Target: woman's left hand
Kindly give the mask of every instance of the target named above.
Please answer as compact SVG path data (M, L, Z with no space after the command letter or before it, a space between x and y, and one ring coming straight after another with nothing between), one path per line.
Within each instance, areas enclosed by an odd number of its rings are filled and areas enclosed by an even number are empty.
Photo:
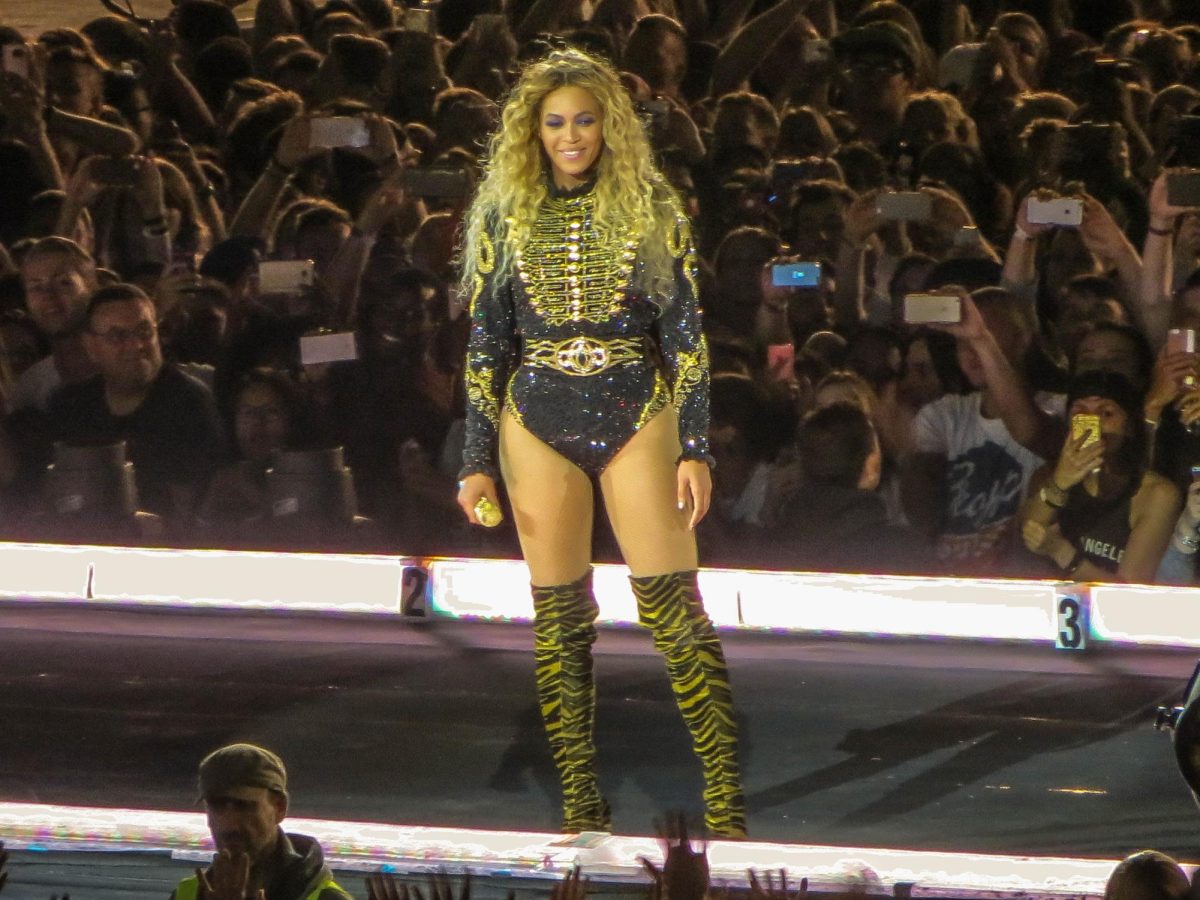
M678 509L685 510L690 506L689 530L693 529L705 516L710 506L712 490L712 479L709 467L706 462L694 460L682 460L677 467L677 493Z

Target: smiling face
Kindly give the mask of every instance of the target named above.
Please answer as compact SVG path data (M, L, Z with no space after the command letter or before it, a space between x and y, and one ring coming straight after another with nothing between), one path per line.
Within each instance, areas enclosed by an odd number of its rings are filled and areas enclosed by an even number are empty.
M541 142L551 166L552 176L557 187L568 189L579 186L588 180L587 175L599 158L604 146L602 113L599 104L590 92L580 87L569 85L557 89L546 96L541 104L539 134Z

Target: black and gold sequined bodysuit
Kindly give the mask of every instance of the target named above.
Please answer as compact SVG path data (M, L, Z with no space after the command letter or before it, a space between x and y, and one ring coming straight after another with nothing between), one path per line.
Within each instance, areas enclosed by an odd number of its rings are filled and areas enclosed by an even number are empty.
M521 425L589 474L599 474L636 432L672 402L677 410L683 458L708 460L708 353L701 329L695 286L695 258L687 221L680 212L668 245L678 262L676 296L664 310L632 288L640 236L632 231L606 238L593 229L594 193L589 188L550 196L542 206L527 242L513 261L513 278L497 279L495 251L489 239L483 238L471 306L472 325L466 370L468 404L464 466L459 476L481 472L497 477L497 437L501 410L507 410ZM663 368L656 364L655 343L661 350Z

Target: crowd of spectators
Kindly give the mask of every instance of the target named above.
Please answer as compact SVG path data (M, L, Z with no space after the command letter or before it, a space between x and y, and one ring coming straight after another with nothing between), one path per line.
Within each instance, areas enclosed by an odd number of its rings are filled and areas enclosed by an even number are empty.
M505 93L523 62L567 41L614 60L636 101L665 172L695 220L701 299L711 351L715 505L699 534L706 565L1193 583L1199 535L1200 393L1200 178L1200 30L1200 2L1188 0L449 0L403 6L382 0L262 0L241 20L236 0L180 0L166 20L112 15L31 36L0 26L0 538L515 556L515 533L467 527L453 500L463 434L465 317L454 268L459 225ZM599 556L615 549L598 516Z

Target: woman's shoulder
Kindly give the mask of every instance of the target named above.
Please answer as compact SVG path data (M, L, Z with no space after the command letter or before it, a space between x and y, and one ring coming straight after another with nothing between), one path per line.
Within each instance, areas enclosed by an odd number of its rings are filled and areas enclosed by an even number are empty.
M1180 501L1181 494L1177 486L1169 479L1157 472L1149 470L1144 474L1138 490L1133 499L1131 513L1136 516L1143 511L1162 508L1164 512L1174 512L1174 505Z

